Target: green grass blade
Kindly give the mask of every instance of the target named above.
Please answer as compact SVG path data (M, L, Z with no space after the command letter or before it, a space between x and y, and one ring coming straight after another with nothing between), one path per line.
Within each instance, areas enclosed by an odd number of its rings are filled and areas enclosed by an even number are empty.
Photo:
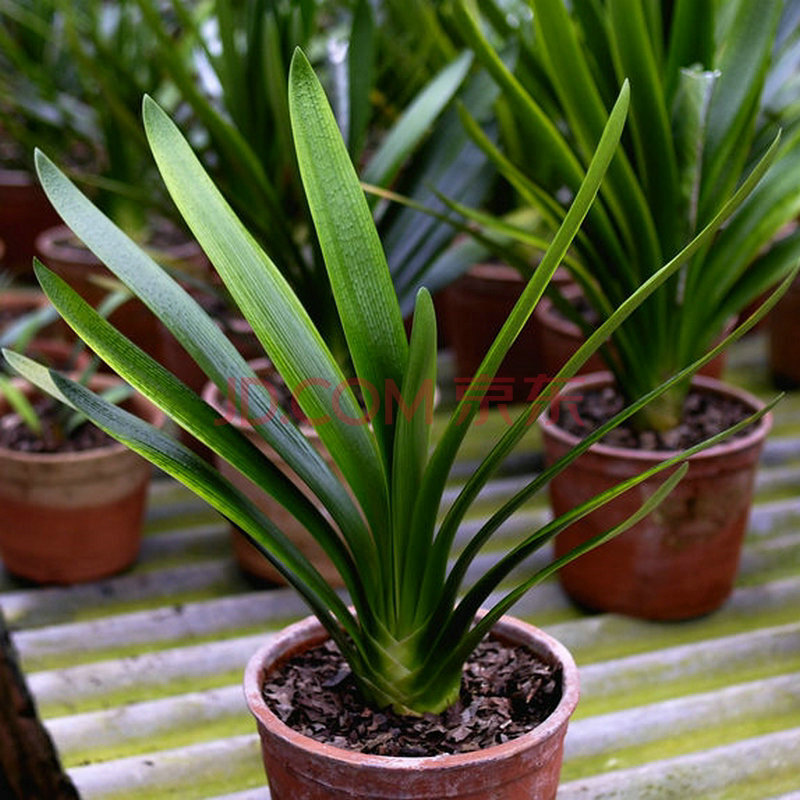
M42 431L41 422L33 406L21 389L16 385L4 374L0 372L0 397L3 397L12 411L16 413L31 432L35 435L40 436Z
M348 150L353 160L357 161L365 141L371 107L370 93L375 81L375 21L370 0L357 0L353 13L353 19L347 57L349 113L347 132L348 136Z

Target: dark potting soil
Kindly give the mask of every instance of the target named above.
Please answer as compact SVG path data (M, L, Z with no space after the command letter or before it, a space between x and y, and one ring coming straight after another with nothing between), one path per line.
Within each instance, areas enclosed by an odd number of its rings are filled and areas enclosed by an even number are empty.
M752 413L752 409L737 399L692 390L686 398L682 424L666 432L638 431L627 421L606 435L601 441L611 446L634 449L663 450L677 450L690 447L712 436L741 421ZM569 403L569 408L562 408L558 421L558 425L579 438L583 438L622 410L625 404L619 392L613 386L600 389L583 390L574 394L575 401ZM751 431L749 426L735 436L743 436Z
M269 707L285 724L319 742L364 753L400 757L417 757L470 752L506 742L529 732L552 713L561 698L561 670L544 663L526 648L506 646L491 638L481 643L465 665L459 701L445 712L420 716L398 715L390 709L379 711L364 705L348 667L335 644L330 640L285 662L262 687L263 696Z
M41 422L43 434L40 438L30 430L16 414L4 416L0 425L0 446L20 452L37 453L57 453L78 452L110 446L115 443L114 439L95 426L88 422L77 427L67 439L59 434L59 427L62 422L63 409L57 402L49 398L34 400L33 406Z

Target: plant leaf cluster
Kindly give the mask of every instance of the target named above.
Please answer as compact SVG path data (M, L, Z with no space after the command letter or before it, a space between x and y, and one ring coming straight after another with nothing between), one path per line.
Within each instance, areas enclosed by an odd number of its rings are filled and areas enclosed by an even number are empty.
M560 224L579 185L623 79L631 80L630 123L598 198L573 246L574 261L565 263L600 319L606 319L625 297L675 255L711 221L765 151L776 148L774 165L726 226L700 249L612 335L612 344L600 351L628 401L637 397L695 361L747 305L788 275L800 256L800 230L775 240L777 233L800 213L797 177L800 166L800 131L793 124L779 140L775 123L787 120L792 80L788 66L796 62L798 22L793 3L763 1L631 3L620 0L598 0L569 4L561 0L528 0L532 17L505 31L519 40L521 53L517 72L507 69L488 40L484 22L498 16L481 16L473 0L459 0L456 6L461 32L502 90L509 117L503 150L494 147L466 112L465 124L499 170L515 187L523 204L537 208L551 231ZM688 381L639 415L639 425L659 431L679 423ZM559 304L588 334L590 326L562 300ZM765 87L768 78L773 114L766 114Z
M463 662L492 625L529 589L571 559L633 525L656 506L685 473L684 458L703 444L616 486L532 532L474 581L469 576L476 557L502 523L548 481L615 425L685 377L683 373L629 407L528 484L490 516L454 560L454 537L472 502L551 398L546 389L502 432L450 505L440 509L449 473L488 385L573 241L596 196L622 135L630 92L624 84L562 225L434 446L426 414L436 376L436 320L428 291L418 291L410 338L404 332L400 308L372 215L323 89L306 57L298 50L291 64L288 99L297 161L355 374L348 379L284 274L237 217L175 125L153 99L144 99L144 125L156 162L172 198L334 460L336 469L329 467L309 440L275 409L270 395L229 341L191 296L89 201L44 154L37 153L38 175L51 201L73 230L132 292L162 320L201 368L311 491L318 506L233 426L218 424L216 412L177 379L118 332L52 272L37 264L38 280L63 317L105 362L185 429L288 508L320 544L342 576L352 609L272 521L207 463L167 435L66 378L6 351L8 363L37 386L87 414L96 424L196 492L240 528L300 594L342 650L363 692L375 705L415 713L442 710L457 699ZM633 516L550 565L535 571L517 571L525 559L573 521L663 470L667 478ZM625 300L556 377L557 383L571 376L609 334L698 251L747 196L769 165L765 158L697 238ZM351 387L358 383L369 410L363 411ZM488 612L475 622L480 607Z

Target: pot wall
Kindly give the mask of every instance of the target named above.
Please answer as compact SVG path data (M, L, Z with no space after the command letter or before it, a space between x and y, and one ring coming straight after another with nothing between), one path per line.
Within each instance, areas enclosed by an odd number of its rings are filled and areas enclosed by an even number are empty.
M37 235L45 229L59 223L60 219L31 174L24 171L0 169L0 236L5 242L6 250L3 262L5 267L17 274L32 274L32 259L36 253L35 242Z
M559 570L561 583L572 598L587 608L652 619L685 619L716 610L732 592L752 500L757 463L772 419L768 413L752 432L691 457L688 474L657 509L634 527ZM550 501L555 515L563 514L596 494L660 462L671 453L629 450L596 444L550 482ZM569 527L555 539L556 556L563 555L582 542L622 521L637 509L663 480L662 475L633 489ZM547 464L551 464L579 441L541 416ZM755 410L764 406L755 397L709 378L695 377L695 386L709 392L733 394ZM613 380L608 372L581 378L580 387L607 385ZM563 393L581 391L574 383Z
M0 553L6 567L10 572L37 582L67 584L97 579L116 573L133 563L138 553L147 490L151 469L149 464L123 445L115 443L108 447L76 453L50 454L23 453L0 447L0 506L4 510L0 526ZM138 395L129 401L129 408L155 425L163 423L163 414ZM103 388L117 381L109 377L95 376L93 388ZM9 410L3 400L0 404L0 416Z
M311 618L290 627L255 654L249 663L245 675L245 693L249 708L256 719L272 798L277 800L441 800L446 797L467 800L553 800L556 795L567 725L578 699L577 670L570 655L562 645L536 628L505 616L494 628L494 634L507 642L527 645L549 663L561 662L564 678L562 699L553 714L533 731L505 744L474 753L423 758L394 758L362 754L319 743L294 731L279 720L268 708L261 695L264 676L275 664L324 640L327 636L318 622Z
M771 373L777 386L783 389L792 389L800 387L800 353L798 353L798 342L800 342L800 279L796 278L786 293L769 314L769 360Z
M444 294L446 313L445 322L448 327L448 340L453 350L456 364L456 379L462 391L466 389L466 381L474 375L490 346L522 292L525 285L517 270L503 264L489 263L474 266L459 279L447 287ZM497 388L489 391L489 397L496 400L505 395L501 386L511 386L514 402L524 402L532 388L532 380L542 373L544 368L539 355L539 339L533 319L529 319L496 373ZM502 379L507 379L510 383L502 384Z

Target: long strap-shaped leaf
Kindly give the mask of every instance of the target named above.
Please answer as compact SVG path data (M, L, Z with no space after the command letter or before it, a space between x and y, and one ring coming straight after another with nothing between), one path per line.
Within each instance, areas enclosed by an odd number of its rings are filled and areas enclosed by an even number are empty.
M43 153L36 151L36 165L41 183L52 205L78 237L167 326L206 374L224 392L249 380L249 402L253 418L266 420L257 429L326 506L340 527L363 532L362 540L367 536L361 516L344 488L314 447L292 426L279 421L270 396L234 347L193 298L84 196Z
M84 342L131 385L217 454L231 463L244 475L286 507L320 544L336 566L358 606L365 607L359 575L370 581L376 566L372 550L361 551L348 530L343 532L353 552L352 558L329 523L309 499L243 435L231 424L220 424L217 413L167 370L131 342L104 319L58 276L37 262L35 272L40 284L61 315ZM355 571L353 560L362 566Z
M679 269L682 264L703 246L723 223L742 203L770 166L777 152L778 138L734 195L700 234L675 257L650 278L613 313L587 340L552 379L553 385L558 386L571 377L610 334L637 308L643 299L651 294ZM429 566L423 596L429 598L435 587L440 586L448 555L457 529L465 512L493 472L527 431L531 423L547 405L549 389L544 389L537 398L522 411L470 477L442 521L434 546L428 561ZM651 399L661 393L658 389L648 393ZM429 608L429 604L422 603L420 609Z
M364 194L322 87L305 55L296 49L290 69L289 104L299 168L352 360L358 377L381 395L380 412L373 420L387 470L391 462L392 434L384 420L384 405L387 383L401 387L408 357L408 346L401 314L383 249Z
M344 603L297 548L251 501L190 450L140 418L106 401L81 385L17 353L2 351L5 358L14 369L39 388L69 406L85 414L98 427L186 485L245 532L293 587L301 594L339 643L343 639L341 631L331 618L331 610L345 630L357 637L357 626Z
M286 280L238 219L206 173L189 145L167 115L149 98L144 99L144 120L149 142L161 174L175 203L289 388L298 393L297 402L311 421L326 420L315 427L359 501L373 529L384 523L388 512L388 487L374 438L366 424L353 424L362 414L344 375ZM333 401L333 392L339 392L337 405Z
M526 322L572 242L596 195L606 169L612 158L621 135L628 107L629 87L625 82L610 116L609 121L582 184L550 246L485 356L452 416L429 462L422 488L416 502L411 532L415 539L411 546L420 552L429 552L434 522L446 480L459 447L487 389L506 353ZM420 609L424 609L426 593L432 591L438 580L440 585L444 564L439 560L428 565Z

